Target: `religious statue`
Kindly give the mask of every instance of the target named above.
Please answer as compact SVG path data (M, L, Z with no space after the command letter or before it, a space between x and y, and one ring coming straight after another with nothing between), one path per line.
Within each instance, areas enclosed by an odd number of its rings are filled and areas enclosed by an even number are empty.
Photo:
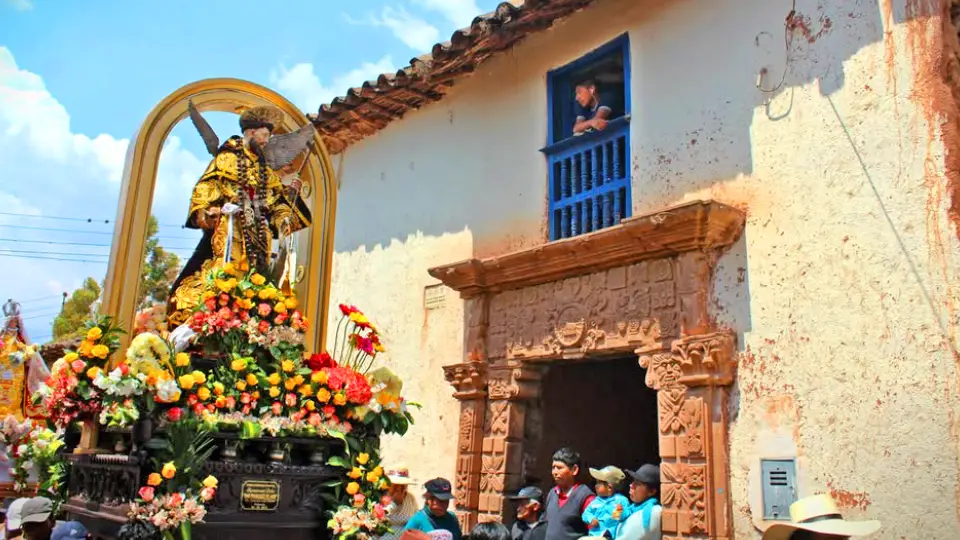
M42 419L46 414L42 407L34 405L32 401L33 395L50 374L49 370L35 348L28 343L28 339L20 313L20 304L10 299L3 306L4 323L0 333L0 422L8 415L12 415L19 420L26 418Z
M205 276L216 266L231 261L244 262L264 275L279 275L292 284L296 270L292 252L293 233L310 225L312 213L300 197L301 182L295 172L289 187L282 184L280 172L289 172L295 159L310 147L316 129L309 123L295 132L283 135L271 135L282 120L284 114L278 108L269 106L254 107L242 113L239 120L242 136L233 136L221 145L216 134L190 102L188 106L190 116L213 159L193 189L185 227L203 230L203 237L172 287L167 308L169 326L173 328L184 323L198 304ZM281 239L281 255L272 269L273 239Z

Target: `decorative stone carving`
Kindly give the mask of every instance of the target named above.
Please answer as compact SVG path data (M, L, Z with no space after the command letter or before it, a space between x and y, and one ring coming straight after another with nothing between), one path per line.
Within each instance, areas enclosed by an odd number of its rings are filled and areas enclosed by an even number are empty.
M706 485L706 467L702 465L695 465L663 463L661 467L661 502L664 507L662 518L662 527L664 531L678 532L685 535L696 534L710 535L706 515L707 508Z
M484 397L485 393L487 364L481 361L472 361L443 367L445 379L453 385L455 389L454 397L461 400L468 399L476 399Z
M534 398L537 394L541 377L539 370L535 368L516 367L512 368L491 370L489 375L488 390L488 396L490 400L518 400Z
M734 339L732 334L724 332L710 334L677 340L672 343L670 353L657 353L640 356L640 365L647 370L646 381L647 385L654 389L669 388L680 384L691 387L702 386L724 386L732 383L736 367L736 363L733 354Z

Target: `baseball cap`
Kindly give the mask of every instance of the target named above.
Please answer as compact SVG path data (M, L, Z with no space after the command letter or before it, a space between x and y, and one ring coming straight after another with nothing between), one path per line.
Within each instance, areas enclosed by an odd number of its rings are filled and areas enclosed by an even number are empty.
M50 540L85 540L88 534L87 530L83 524L77 521L67 521L58 523L52 531Z
M8 508L6 512L6 531L12 531L17 530L21 528L22 506L30 499L26 498L20 498L13 501Z
M52 513L53 507L51 499L43 497L35 497L24 501L21 511L21 524L32 523L41 523L49 519Z
M506 497L511 500L532 500L541 501L543 496L542 490L534 486L527 486L519 490L515 495Z
M645 464L635 471L628 471L627 474L635 481L650 485L660 485L660 470L657 465Z
M615 485L622 481L625 477L624 473L618 468L614 466L607 466L599 470L590 467L589 472L592 477L597 480L611 485Z
M435 478L425 483L424 487L426 488L427 493L440 500L446 501L453 499L452 488L450 482L443 478Z

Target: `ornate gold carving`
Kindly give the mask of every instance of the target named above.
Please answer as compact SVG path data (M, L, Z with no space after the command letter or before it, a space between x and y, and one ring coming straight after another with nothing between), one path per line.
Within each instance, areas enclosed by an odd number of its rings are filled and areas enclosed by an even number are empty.
M657 390L682 384L689 387L704 386L724 386L732 383L736 365L733 355L734 337L732 333L722 332L676 340L672 344L670 353L659 353L641 356L639 361L641 366L647 370L646 381L647 385Z
M454 396L458 399L474 399L483 397L485 394L487 363L478 361L472 361L443 367L445 379L454 386L455 390Z

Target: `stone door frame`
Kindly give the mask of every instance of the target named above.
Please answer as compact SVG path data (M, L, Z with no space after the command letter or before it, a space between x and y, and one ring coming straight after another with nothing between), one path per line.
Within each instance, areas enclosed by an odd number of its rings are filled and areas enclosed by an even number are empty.
M456 512L465 531L480 521L500 520L508 507L506 496L518 489L536 432L533 404L539 396L543 368L559 360L593 359L636 354L647 385L657 391L664 538L732 538L732 507L729 493L728 424L728 395L736 374L735 335L712 324L707 310L717 256L741 236L745 216L736 209L711 201L698 201L623 220L618 226L492 259L466 261L431 269L430 274L461 294L465 301L464 361L443 368L461 405L455 479ZM549 296L553 290L560 291L575 289L580 295L576 301L552 309L550 314L529 312L549 307L519 305L517 299L527 294ZM636 307L636 275L661 282L644 282L643 308ZM550 320L549 328L540 328L534 321ZM651 299L659 304L665 308L650 311Z

